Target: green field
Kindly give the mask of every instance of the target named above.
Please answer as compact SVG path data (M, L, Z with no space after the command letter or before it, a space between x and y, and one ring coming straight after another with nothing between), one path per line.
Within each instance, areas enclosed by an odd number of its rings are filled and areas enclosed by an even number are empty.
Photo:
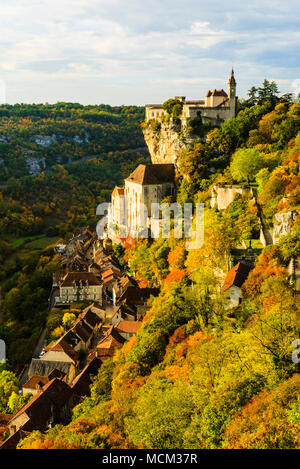
M11 246L13 250L15 250L21 247L23 247L26 249L43 249L57 242L59 238L58 236L52 237L48 237L44 234L40 234L40 235L31 236L18 238L11 242Z

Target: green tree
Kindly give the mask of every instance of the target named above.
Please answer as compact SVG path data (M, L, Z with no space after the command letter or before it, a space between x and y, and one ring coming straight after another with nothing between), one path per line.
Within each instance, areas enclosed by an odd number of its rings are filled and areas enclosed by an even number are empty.
M183 102L177 99L172 98L163 103L163 108L167 113L173 117L178 118L180 115L182 111L183 106Z
M134 412L133 418L127 419L127 432L129 439L137 445L143 444L146 448L182 448L184 431L190 421L194 406L193 405L191 389L184 383L180 381L173 383L166 378L158 377L152 379L141 391L133 410Z
M18 392L18 381L14 373L13 373L9 371L5 370L0 373L0 412L5 413L9 410L8 403L10 397L13 392Z
M9 398L8 403L8 407L10 411L12 414L16 414L25 404L27 404L32 397L32 393L27 393L23 395L21 395L13 391Z
M254 149L238 149L233 156L232 161L230 165L230 169L232 176L235 180L239 182L246 181L248 182L253 181L257 173L263 168L267 166L265 159L258 150Z
M256 87L254 86L253 86L249 89L248 93L249 99L248 98L247 103L251 106L255 105L257 102L257 91L258 91Z
M276 82L272 81L271 82L266 79L265 79L262 86L258 88L258 103L261 104L266 101L269 100L272 104L276 104L279 98L278 97L279 93L278 86Z
M69 329L74 323L76 319L76 315L73 313L65 313L62 319L63 327L64 325L65 329Z

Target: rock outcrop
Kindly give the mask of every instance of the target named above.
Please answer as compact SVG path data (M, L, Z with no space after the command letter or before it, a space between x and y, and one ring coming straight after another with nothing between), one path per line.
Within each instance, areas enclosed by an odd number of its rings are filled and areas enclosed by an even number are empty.
M152 164L176 164L179 152L182 148L186 148L193 142L193 137L187 135L181 132L179 132L175 126L171 124L166 124L162 123L159 131L153 131L150 127L146 127L143 129L144 137L150 153Z
M283 236L284 236L290 233L291 233L292 228L295 218L300 215L300 211L296 210L291 210L293 211L283 212L279 212L275 214L274 228L273 233L273 243L276 244L282 235Z

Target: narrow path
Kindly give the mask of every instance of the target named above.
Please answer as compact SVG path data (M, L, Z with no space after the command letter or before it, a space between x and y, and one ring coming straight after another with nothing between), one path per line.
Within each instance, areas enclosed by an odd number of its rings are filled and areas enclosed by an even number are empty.
M46 332L46 328L44 328L41 332L38 340L33 353L33 358L39 358L39 356L44 347Z
M256 204L258 208L258 216L260 220L261 226L262 231L265 239L266 245L272 245L273 243L273 237L269 228L268 227L268 223L265 218L262 210L261 207L257 201L257 198L256 200Z

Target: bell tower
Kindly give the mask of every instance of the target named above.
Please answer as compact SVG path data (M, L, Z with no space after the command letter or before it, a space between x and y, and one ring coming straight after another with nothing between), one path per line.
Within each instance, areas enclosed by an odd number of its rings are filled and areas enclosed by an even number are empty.
M228 82L228 92L229 104L231 112L231 117L235 117L237 112L237 106L236 87L236 81L234 75L234 71L232 67L231 75Z

